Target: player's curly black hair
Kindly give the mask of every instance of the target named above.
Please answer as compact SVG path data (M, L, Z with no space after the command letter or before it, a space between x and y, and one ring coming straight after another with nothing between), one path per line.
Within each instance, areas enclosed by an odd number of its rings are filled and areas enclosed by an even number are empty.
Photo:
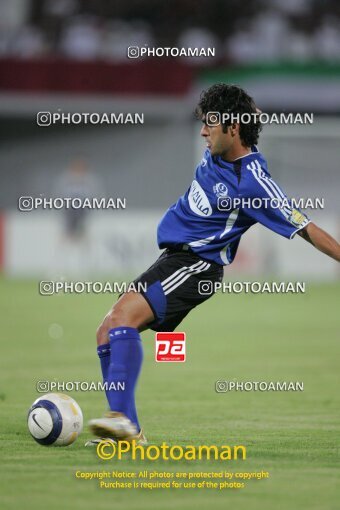
M256 113L256 106L254 100L243 89L238 86L221 83L217 83L201 93L199 102L195 110L196 117L201 120L205 117L208 112L214 112L238 114L241 116L243 113L250 114ZM239 133L241 141L245 146L250 147L258 142L259 134L262 128L261 123L257 115L256 120L246 123L240 122L240 128ZM231 122L223 124L223 131L226 131Z

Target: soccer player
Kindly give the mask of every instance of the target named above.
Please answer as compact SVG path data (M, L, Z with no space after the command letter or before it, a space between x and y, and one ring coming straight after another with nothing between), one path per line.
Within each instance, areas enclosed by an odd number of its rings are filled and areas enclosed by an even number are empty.
M192 309L213 295L200 294L200 280L211 281L214 289L214 282L221 282L223 277L223 266L231 264L236 254L241 237L250 227L258 222L278 234L291 239L297 234L330 257L340 262L340 245L331 236L309 220L303 213L293 208L282 190L269 174L266 161L256 146L261 128L258 116L252 117L252 122L242 123L242 114L255 114L259 112L252 98L240 87L224 84L216 84L202 92L196 113L203 123L201 134L207 143L204 155L196 170L194 179L189 189L166 211L158 227L158 246L164 251L155 263L134 281L147 283L147 291L142 293L130 292L123 294L105 317L97 332L98 353L104 381L117 387L119 382L125 384L125 391L106 390L106 394L110 410L105 417L91 420L89 426L93 433L100 437L146 443L146 439L138 421L134 393L142 362L142 347L140 332L148 328L158 331L173 331ZM94 439L86 444L96 444L100 439ZM252 207L253 199L257 199L256 207ZM233 206L238 198L238 206Z

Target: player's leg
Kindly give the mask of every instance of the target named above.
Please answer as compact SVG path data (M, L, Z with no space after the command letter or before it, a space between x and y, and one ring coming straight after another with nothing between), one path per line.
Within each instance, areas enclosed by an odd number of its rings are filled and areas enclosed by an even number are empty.
M134 388L141 365L141 345L138 332L148 327L157 331L173 331L193 308L210 297L201 295L199 291L200 276L213 282L222 280L223 271L222 266L202 260L197 255L176 250L167 249L152 266L134 282L147 283L147 289L143 295L130 293L123 296L105 318L98 332L98 350L107 382L118 382L118 378L131 373L131 384L130 388ZM132 418L117 416L90 421L90 426L95 434L105 437L111 437L122 438L124 433L124 439L133 438L132 433L128 428L135 423L139 427L138 421L131 406L133 399L127 398L126 391L119 394L108 395L111 410L125 413ZM125 344L124 340L129 338L130 342Z
M137 292L129 292L122 295L104 318L104 319L97 331L97 345L99 346L107 343L108 337L108 332L112 329L117 327L124 326L135 328L141 331L146 328L146 325L150 322L154 320L154 314L149 304L141 294Z
M103 380L106 384L106 395L111 413L105 418L90 421L90 427L95 434L105 437L119 437L123 438L134 437L140 433L140 428L135 403L135 389L142 363L143 356L142 347L139 331L145 329L147 324L153 321L154 315L148 303L141 294L134 292L128 292L121 297L105 317L97 332L97 349L101 364Z

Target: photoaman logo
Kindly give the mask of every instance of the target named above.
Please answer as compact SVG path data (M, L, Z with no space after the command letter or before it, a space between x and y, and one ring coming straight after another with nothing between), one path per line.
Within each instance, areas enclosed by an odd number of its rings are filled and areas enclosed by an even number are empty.
M116 459L121 460L125 454L130 454L131 460L149 460L154 461L159 459L176 461L185 460L189 461L204 460L246 460L246 447L242 445L233 446L225 445L218 446L216 445L198 445L200 446L188 445L184 446L178 445L169 445L164 442L160 445L137 445L137 441L133 440L131 442L123 441L116 442L109 439L103 439L97 446L97 456L103 460L107 460Z

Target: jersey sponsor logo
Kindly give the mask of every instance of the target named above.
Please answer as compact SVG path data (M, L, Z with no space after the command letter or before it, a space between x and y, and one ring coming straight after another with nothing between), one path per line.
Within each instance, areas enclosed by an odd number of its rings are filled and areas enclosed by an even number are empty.
M228 195L228 190L227 186L223 183L219 182L220 183L216 183L216 184L213 188L214 193L215 193L218 198L223 197L227 197Z
M155 336L155 360L158 362L184 362L186 358L186 343L185 345L186 336L184 332L157 332Z
M212 208L210 204L207 196L205 192L198 182L195 179L192 183L190 190L188 198L190 207L193 212L200 216L207 217L212 214Z

